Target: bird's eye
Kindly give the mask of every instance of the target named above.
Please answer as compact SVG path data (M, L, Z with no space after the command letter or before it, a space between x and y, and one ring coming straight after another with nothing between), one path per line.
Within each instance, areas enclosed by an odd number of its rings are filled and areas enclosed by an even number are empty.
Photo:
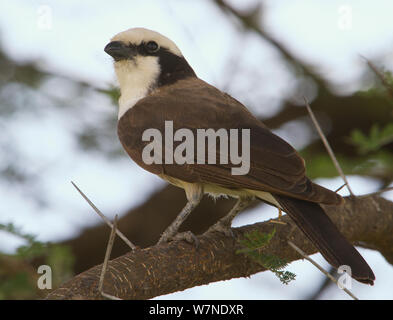
M153 53L158 51L159 49L159 48L158 44L154 41L150 41L146 43L145 46L148 52Z

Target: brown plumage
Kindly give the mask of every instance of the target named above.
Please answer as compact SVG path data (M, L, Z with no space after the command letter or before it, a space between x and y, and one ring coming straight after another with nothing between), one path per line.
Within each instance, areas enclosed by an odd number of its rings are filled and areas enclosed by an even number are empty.
M282 207L317 247L330 264L337 268L341 265L351 265L353 277L362 282L372 284L375 277L365 261L352 245L341 235L319 204L340 205L343 199L337 194L310 181L305 175L304 161L290 145L270 131L262 122L258 120L239 102L228 95L221 92L198 78L190 78L178 82L174 85L164 86L139 101L136 105L123 115L119 122L118 133L123 146L132 159L146 170L158 175L164 175L191 183L213 184L228 189L237 189L258 190L271 193ZM212 128L216 130L223 128L251 129L251 147L250 154L251 164L249 174L232 176L230 169L233 165L213 164L156 164L148 165L141 159L142 150L148 142L142 142L142 132L147 128L155 128L164 133L164 120L173 120L174 130L185 128L193 130Z
M216 184L229 189L248 189L265 191L286 195L304 200L326 204L340 204L342 199L339 195L312 182L305 175L304 161L290 145L270 131L262 122L257 119L238 101L198 78L190 78L185 80L178 81L175 85L164 86L142 99L120 119L118 133L123 146L133 160L145 169L155 174L165 174L178 179L193 183L199 182L203 183ZM143 148L150 142L143 142L141 138L144 130L148 128L155 128L164 133L164 120L173 120L174 131L185 127L196 133L196 129L206 129L210 128L217 130L221 128L250 129L251 136L250 163L250 172L246 175L231 175L232 164L186 164L182 165L172 164L145 164L141 157Z
M134 161L143 168L175 185L185 189L188 201L186 206L171 225L164 233L159 241L167 241L175 235L179 226L199 202L203 193L224 194L239 198L238 205L227 216L228 220L219 220L229 226L232 218L245 204L244 200L255 197L285 210L298 226L315 245L330 264L336 268L342 265L350 265L353 278L372 285L375 277L371 269L354 247L342 236L320 205L340 205L343 201L341 196L312 182L306 177L304 161L290 145L274 134L261 122L257 119L238 101L198 78L177 47L171 40L155 32L140 28L130 29L115 36L104 50L115 59L115 69L121 88L118 130L120 140L125 150ZM207 149L205 149L206 160L203 164L197 163L195 155L193 164L148 164L142 159L143 149L151 142L142 140L143 132L147 129L157 129L164 137L165 121L172 121L174 133L179 129L190 129L196 138L198 129L250 129L250 165L248 173L241 175L234 175L231 170L237 165L220 163L220 149L217 144L215 152L217 161L213 164L207 164ZM173 141L173 150L182 142ZM168 146L163 143L163 154ZM243 150L239 141L238 150Z

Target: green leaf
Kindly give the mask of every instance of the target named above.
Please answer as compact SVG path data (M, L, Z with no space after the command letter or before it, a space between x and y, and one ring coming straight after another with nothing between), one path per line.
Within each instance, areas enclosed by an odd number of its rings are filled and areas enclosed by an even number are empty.
M237 254L244 254L250 258L275 274L283 284L287 284L291 281L295 279L296 275L291 272L283 270L287 265L287 263L285 260L273 255L263 253L260 250L267 246L275 234L275 229L274 227L270 233L262 233L256 230L251 232L244 235L245 238L238 242L244 247L236 251Z
M20 259L24 261L29 265L32 260L37 257L42 258L42 264L48 265L54 270L53 275L53 285L56 286L72 277L74 258L70 248L67 246L36 241L35 236L24 232L12 223L7 224L0 224L0 229L21 238L25 240L26 244L18 247L15 254L7 256L16 260ZM15 274L8 271L2 275L0 267L0 298L8 299L11 297L26 297L30 298L36 296L36 286L30 284L36 282L35 277L33 280L31 273L22 271Z
M118 104L118 100L120 97L120 92L118 88L114 87L110 87L109 89L97 89L97 91L106 95L110 98L113 104L116 105Z
M366 154L371 152L375 152L385 145L393 142L393 123L388 123L385 127L381 128L377 123L372 126L368 135L363 134L360 130L356 129L352 131L349 140L349 142L357 147L360 154Z

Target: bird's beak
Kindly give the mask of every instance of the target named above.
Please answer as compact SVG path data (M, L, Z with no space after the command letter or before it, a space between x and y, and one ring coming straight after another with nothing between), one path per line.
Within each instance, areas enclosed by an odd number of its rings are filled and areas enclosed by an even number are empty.
M136 54L136 48L133 46L128 46L124 43L120 41L112 41L105 46L104 51L108 54L113 57L115 61L117 61L127 59L132 59Z

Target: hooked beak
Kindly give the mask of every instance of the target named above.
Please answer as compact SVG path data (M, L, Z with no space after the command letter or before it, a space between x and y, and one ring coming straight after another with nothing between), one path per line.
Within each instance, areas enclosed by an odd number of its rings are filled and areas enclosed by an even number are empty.
M120 41L112 41L105 46L104 51L108 54L113 57L115 61L116 61L127 59L131 59L137 54L136 50L134 46L128 46L124 43Z

